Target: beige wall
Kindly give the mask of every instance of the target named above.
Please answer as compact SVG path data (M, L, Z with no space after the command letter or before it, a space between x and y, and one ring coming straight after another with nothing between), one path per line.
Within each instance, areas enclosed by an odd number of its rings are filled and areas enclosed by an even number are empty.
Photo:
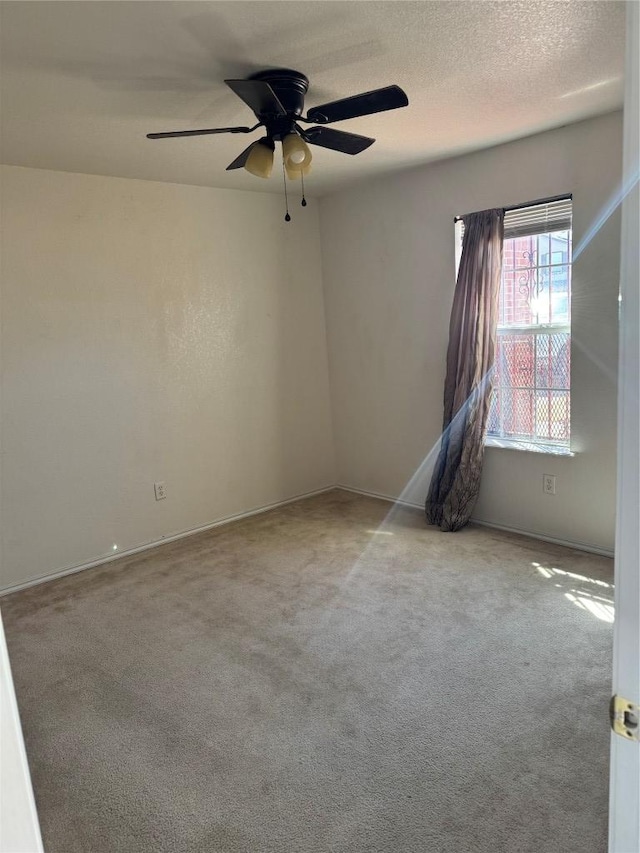
M574 193L574 245L578 247L617 193L621 168L621 115L613 114L479 153L435 164L327 198L310 206L285 225L277 196L2 166L2 376L3 434L1 587L14 585L125 550L334 483L422 503L441 426L443 381L454 270L453 215L568 192ZM489 448L476 518L492 523L608 551L614 540L616 372L619 217L615 212L589 242L574 265L572 426L577 455L567 459ZM557 496L542 494L542 473L557 475ZM168 499L156 503L152 484L158 479L167 483ZM338 460L334 470L332 428Z
M10 167L2 167L2 316L3 474L2 479L3 587L113 554L187 529L332 484L334 476L317 208L313 203L284 224L282 200L276 196ZM152 483L165 480L169 497L156 503Z
M423 503L434 458L428 454L437 445L441 428L442 398L449 317L454 285L453 215L571 192L574 198L574 247L579 248L620 187L622 114L615 113L478 153L442 162L325 198L321 203L324 288L338 481L347 486ZM486 453L481 494L474 515L479 520L610 551L614 545L617 333L619 262L619 216L617 211L601 226L575 261L573 279L572 428L576 456L568 458L489 448ZM542 492L542 473L557 475L557 494L549 497Z

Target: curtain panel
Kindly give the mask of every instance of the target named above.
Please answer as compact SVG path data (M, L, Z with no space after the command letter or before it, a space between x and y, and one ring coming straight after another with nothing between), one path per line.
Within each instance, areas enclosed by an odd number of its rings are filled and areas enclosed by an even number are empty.
M465 216L463 244L450 321L445 383L443 429L440 448L425 505L427 523L440 526L443 531L457 531L468 523L479 492L486 430L491 396L493 366L495 356L504 228L504 209L492 209Z

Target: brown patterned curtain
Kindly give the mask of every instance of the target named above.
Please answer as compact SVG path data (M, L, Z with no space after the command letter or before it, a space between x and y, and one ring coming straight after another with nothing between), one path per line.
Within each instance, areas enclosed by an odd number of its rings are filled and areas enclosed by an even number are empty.
M489 412L496 341L504 227L504 210L492 209L464 216L464 233L461 258L451 315L444 397L444 417L440 451L433 474L425 506L427 523L440 526L443 531L457 531L468 523L479 492L484 449L484 438Z

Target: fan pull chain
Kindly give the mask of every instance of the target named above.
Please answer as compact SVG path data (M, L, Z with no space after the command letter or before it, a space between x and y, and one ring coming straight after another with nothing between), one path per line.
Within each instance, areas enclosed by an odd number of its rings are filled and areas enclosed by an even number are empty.
M291 217L289 213L288 206L288 197L286 179L284 156L283 157L282 162L283 180L284 184L285 198L286 214L284 218L286 222L291 221Z
M307 202L305 197L304 184L304 177L302 169L301 168L301 172L302 194L301 206L305 207L307 206Z

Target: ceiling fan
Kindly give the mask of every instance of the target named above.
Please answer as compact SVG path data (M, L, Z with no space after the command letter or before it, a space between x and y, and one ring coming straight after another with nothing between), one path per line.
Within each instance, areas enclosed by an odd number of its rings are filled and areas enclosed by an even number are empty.
M242 168L259 177L268 178L272 171L276 141L282 142L284 167L288 178L302 178L309 172L312 156L307 144L319 146L352 155L360 153L374 143L375 139L326 127L330 123L408 106L407 94L398 86L393 85L313 107L303 116L304 99L309 86L309 79L300 72L289 69L275 69L256 73L245 79L230 79L224 81L253 111L258 121L254 126L231 127L154 133L147 134L147 138L153 139L227 133L251 133L259 127L265 127L266 135L250 144L226 169L231 170ZM302 128L298 122L315 125L309 128Z

